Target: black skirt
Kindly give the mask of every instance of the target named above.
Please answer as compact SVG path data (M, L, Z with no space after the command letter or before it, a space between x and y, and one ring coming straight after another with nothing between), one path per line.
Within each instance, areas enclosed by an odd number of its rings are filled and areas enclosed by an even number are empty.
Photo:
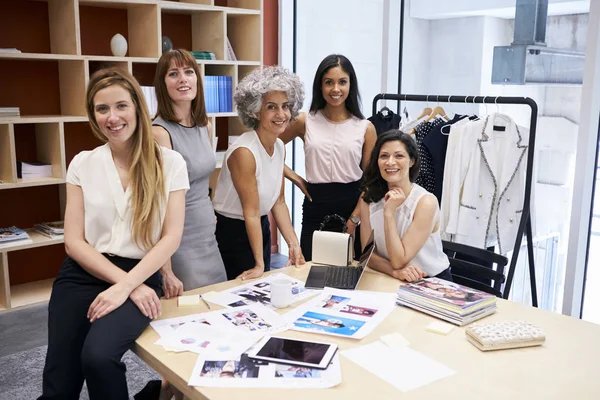
M341 183L307 184L308 191L312 198L312 202L305 197L303 204L302 229L300 243L304 257L309 262L312 258L312 238L314 230L319 230L321 224L327 215L337 214L347 220L350 216L355 208L359 199L360 193L360 181L348 183ZM361 253L360 231L358 226L355 231L354 253L357 260Z

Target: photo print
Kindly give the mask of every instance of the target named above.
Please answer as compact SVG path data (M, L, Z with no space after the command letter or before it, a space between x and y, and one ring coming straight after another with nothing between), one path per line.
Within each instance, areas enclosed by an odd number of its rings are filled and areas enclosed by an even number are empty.
M366 322L361 321L318 313L309 311L305 313L294 321L294 326L305 329L313 330L317 330L333 334L345 336L353 336Z

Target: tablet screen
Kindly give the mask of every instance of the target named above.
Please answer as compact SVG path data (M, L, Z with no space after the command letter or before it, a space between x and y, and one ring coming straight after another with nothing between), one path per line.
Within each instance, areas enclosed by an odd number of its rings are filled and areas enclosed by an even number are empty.
M284 360L294 361L319 365L330 348L331 344L307 342L281 338L275 337L271 337L265 344L256 354L255 356Z

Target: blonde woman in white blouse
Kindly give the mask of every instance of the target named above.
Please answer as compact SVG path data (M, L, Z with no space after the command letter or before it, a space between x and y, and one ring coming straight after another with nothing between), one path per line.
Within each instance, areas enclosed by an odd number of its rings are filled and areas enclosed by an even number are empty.
M65 247L68 255L54 284L49 306L49 343L43 377L43 393L40 399L78 399L85 378L91 399L125 400L129 398L125 376L125 367L120 358L153 319L160 314L161 279L158 270L178 248L183 230L186 191L189 187L186 164L180 154L156 145L151 133L151 122L140 86L130 74L114 69L100 70L91 78L87 91L87 111L93 133L106 144L91 151L80 152L72 161L67 172L67 202L65 216Z

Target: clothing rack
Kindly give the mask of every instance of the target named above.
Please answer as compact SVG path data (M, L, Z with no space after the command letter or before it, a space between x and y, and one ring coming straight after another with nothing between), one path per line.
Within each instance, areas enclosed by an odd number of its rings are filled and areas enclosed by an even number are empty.
M529 267L532 305L538 308L533 245L533 234L530 215L530 205L532 186L535 143L538 108L537 103L532 99L528 97L484 96L426 95L381 93L374 97L372 107L372 115L377 114L377 104L379 100L387 100L421 102L451 103L484 104L490 104L494 105L501 104L526 105L531 108L531 114L529 130L529 140L527 153L526 179L523 210L518 229L513 252L503 294L503 298L507 299L510 291L522 242L523 234L526 233Z

